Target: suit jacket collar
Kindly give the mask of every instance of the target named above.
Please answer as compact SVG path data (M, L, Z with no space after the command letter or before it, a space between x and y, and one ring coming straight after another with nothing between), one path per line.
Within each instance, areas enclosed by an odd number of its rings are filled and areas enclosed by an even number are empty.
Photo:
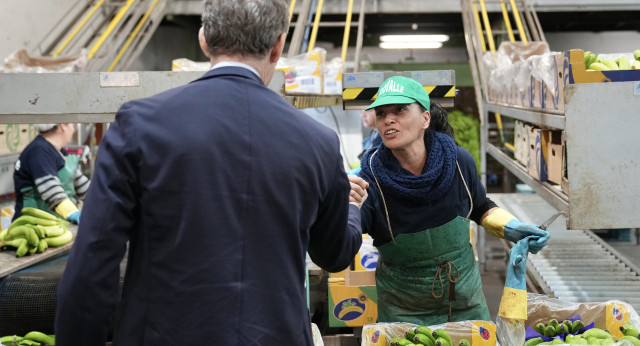
M221 76L238 76L254 80L264 85L262 79L257 76L251 71L245 68L241 67L229 66L225 66L214 69L207 72L200 78L195 81L204 80Z

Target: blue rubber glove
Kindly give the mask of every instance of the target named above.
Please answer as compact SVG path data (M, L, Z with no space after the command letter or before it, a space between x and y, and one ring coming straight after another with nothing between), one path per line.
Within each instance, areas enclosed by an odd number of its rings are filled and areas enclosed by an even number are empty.
M68 221L75 224L79 224L81 213L80 211L75 211L67 217L67 221Z
M528 237L528 246L529 252L535 254L547 245L550 235L548 232L540 229L535 225L531 224L526 224L516 219L513 219L507 223L504 228L504 238L512 242L516 243L521 240Z
M352 169L351 169L348 171L347 172L348 175L358 175L360 173L361 169L361 167L357 167Z
M517 242L511 249L509 257L510 258L506 277L505 286L517 289L526 290L526 263L528 254L530 238L525 238Z
M526 279L526 265L529 247L530 238L525 237L514 245L510 250L509 261L503 294L500 304L498 314L505 318L523 321L527 319L527 302Z

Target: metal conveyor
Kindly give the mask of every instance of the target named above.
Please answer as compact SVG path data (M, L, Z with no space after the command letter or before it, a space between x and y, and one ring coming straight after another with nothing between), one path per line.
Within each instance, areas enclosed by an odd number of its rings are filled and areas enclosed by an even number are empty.
M629 259L620 254L616 249L589 230L567 230L561 216L549 229L551 239L548 245L537 254L529 256L529 264L528 269L530 276L539 280L538 284L546 291L561 300L580 303L585 302L603 302L609 300L621 300L632 306L636 311L640 311L640 268L637 264L640 254L637 258ZM500 206L508 210L524 222L538 224L557 211L537 194L490 194L490 198Z

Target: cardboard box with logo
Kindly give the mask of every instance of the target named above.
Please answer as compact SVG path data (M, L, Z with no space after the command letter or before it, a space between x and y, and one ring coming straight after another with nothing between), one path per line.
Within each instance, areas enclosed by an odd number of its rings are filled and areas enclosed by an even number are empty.
M529 136L529 156L528 171L529 175L542 182L547 181L548 177L547 157L548 155L547 144L544 140L543 135L543 131L549 131L538 128L530 127L528 132Z

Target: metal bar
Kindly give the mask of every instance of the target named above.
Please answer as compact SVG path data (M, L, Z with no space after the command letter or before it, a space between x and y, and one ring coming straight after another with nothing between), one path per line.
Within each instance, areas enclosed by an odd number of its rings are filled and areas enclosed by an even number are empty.
M145 47L162 20L166 11L167 6L167 2L163 1L158 5L156 9L151 15L151 19L146 22L145 27L142 29L143 35L138 35L133 44L134 46L133 51L125 56L125 60L121 64L121 66L117 69L123 71L129 70L129 68L137 58Z
M484 27L487 33L487 39L489 46L489 48L492 53L495 52L495 44L494 42L490 24L487 13L485 5L484 0L479 0L481 8Z
M154 0L154 1L148 10L140 20L134 29L130 34L127 40L123 46L118 53L116 57L112 63L107 70L107 72L113 71L115 67L129 47L132 41L138 34L143 25L145 24L151 13L159 2L159 0Z
M528 109L523 109L495 104L491 103L487 103L486 106L488 111L501 113L508 117L520 120L525 122L537 124L543 127L564 130L565 128L565 123L566 119L562 112L554 111L540 111Z
M317 8L316 11L314 19L314 24L312 30L307 52L311 52L313 49L315 45L316 37L317 39L318 26L321 17L323 4L324 0L318 0Z
M292 16L294 11L295 3L296 5L296 0L292 0L290 4L289 13L289 22L291 22Z
M84 26L86 23L95 13L104 2L106 0L99 0L93 7L91 10L68 37L53 55L53 57L57 57L64 49L77 34Z
M356 45L355 53L354 58L354 72L359 72L360 55L362 47L363 39L364 24L365 10L365 0L361 0L360 5L361 3L360 10L358 21L358 27Z
M516 26L517 26L521 41L527 43L528 39L523 27L518 8L516 5L515 0L510 0L510 2L515 21L516 21Z
M108 26L106 30L100 37L98 40L89 51L88 58L91 59L106 40L107 38L115 28L134 2L136 0L127 0L126 4L121 8L113 19Z
M345 27L344 26L344 31L342 47L341 56L342 61L345 62L346 60L346 56L349 40L349 36L350 32L351 22L353 6L353 0L349 0L348 11L347 11Z
M535 41L539 41L541 40L539 31L534 24L533 17L532 19L530 7L527 4L526 0L522 0L524 14L527 20L527 24L529 27L531 35L531 39Z
M559 210L567 212L569 211L568 197L560 193L548 183L539 181L529 175L528 171L514 163L514 160L510 158L493 145L489 143L487 146L487 152L510 171L526 184L530 186L549 203Z
M310 12L311 2L313 0L304 0L300 8L297 19L293 34L291 39L287 56L292 57L299 54L302 43L307 18Z
M515 42L515 40L512 29L509 17L505 3L501 0L500 3L503 16L508 35L510 42Z

